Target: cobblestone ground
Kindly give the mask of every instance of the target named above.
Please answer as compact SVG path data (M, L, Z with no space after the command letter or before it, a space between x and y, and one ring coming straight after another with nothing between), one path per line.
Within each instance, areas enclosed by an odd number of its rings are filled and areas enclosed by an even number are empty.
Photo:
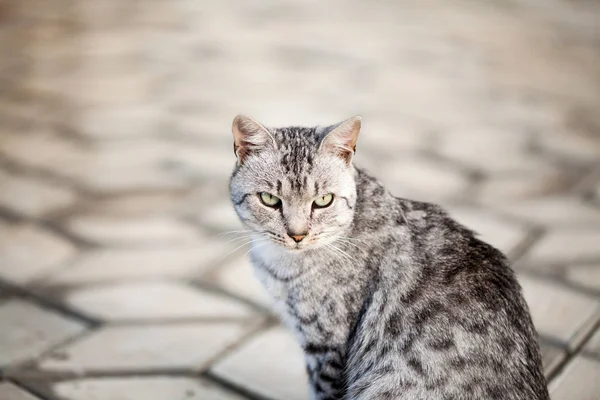
M356 160L377 174L394 194L437 202L513 258L541 337L546 372L554 400L600 399L600 13L599 2L580 0L437 1L423 0L400 1L182 0L0 0L0 373L1 400L60 400L307 399L302 354L293 340L268 313L268 301L252 274L243 249L218 234L239 227L227 197L227 179L234 162L229 126L235 113L246 112L269 124L327 124L362 113L364 125Z

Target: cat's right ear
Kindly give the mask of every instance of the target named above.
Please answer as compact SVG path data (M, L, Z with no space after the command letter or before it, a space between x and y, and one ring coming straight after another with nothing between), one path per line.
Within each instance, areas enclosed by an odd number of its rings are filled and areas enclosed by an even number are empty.
M268 147L275 148L276 144L274 139L270 132L261 124L249 117L243 115L239 115L234 118L232 128L234 139L234 152L238 160L238 165L241 165L246 160L248 156L254 152L257 152Z

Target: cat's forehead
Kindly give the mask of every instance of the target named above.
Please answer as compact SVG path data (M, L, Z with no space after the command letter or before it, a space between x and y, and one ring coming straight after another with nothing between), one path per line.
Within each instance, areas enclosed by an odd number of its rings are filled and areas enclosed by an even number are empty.
M315 127L291 127L272 129L271 131L277 143L277 154L279 169L282 173L277 185L279 190L301 193L316 193L335 183L335 176L339 174L342 163L337 163L329 157L323 157L318 151L320 141L324 132L323 128Z

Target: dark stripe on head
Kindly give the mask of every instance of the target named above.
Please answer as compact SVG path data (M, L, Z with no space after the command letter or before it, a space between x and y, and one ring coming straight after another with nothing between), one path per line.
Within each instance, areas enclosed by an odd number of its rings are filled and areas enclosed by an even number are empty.
M351 206L349 199L346 197L341 196L342 199L345 200L346 204L347 204L348 208L352 210L353 208L353 206Z
M236 200L234 200L234 205L237 206L241 205L246 199L250 194L251 193L245 193L240 199Z

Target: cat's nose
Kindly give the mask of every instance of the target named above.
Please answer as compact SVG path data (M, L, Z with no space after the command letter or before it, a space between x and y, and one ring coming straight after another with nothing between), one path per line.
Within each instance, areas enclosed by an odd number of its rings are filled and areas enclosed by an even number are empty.
M288 232L288 236L289 236L297 243L298 243L303 240L306 236L308 234L304 233L298 234L296 233Z

